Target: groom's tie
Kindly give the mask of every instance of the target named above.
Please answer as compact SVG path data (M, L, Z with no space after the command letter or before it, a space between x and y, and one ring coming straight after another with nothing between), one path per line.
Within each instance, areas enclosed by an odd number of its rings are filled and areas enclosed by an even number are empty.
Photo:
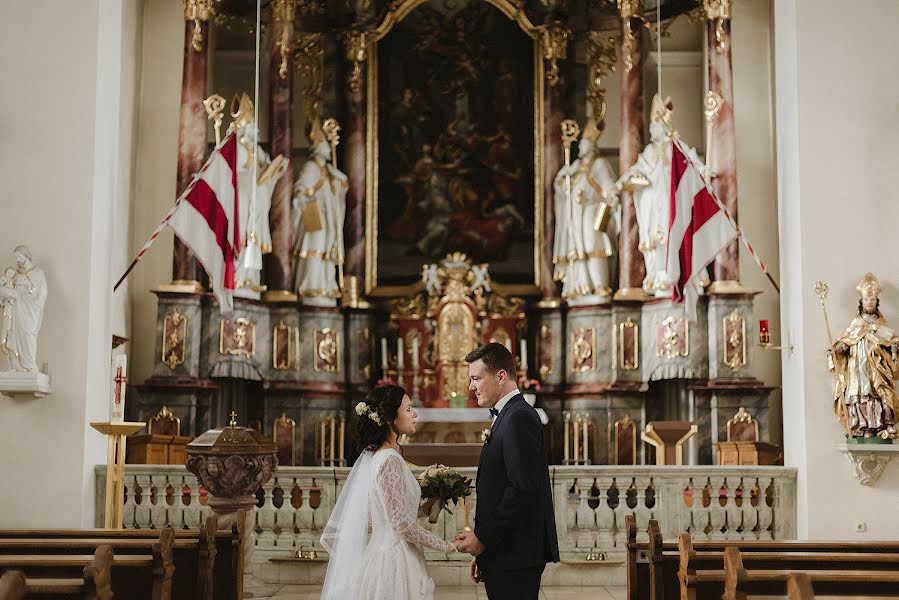
M496 417L499 415L499 411L495 408L489 408L489 414L490 412L491 416Z

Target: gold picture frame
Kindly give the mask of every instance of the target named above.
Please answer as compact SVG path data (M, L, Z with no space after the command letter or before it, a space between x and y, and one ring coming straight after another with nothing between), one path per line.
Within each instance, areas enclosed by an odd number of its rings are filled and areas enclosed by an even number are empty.
M365 294L374 297L410 296L421 288L420 282L403 285L378 285L378 180L379 176L378 103L378 44L390 31L416 8L429 0L400 0L391 4L379 26L372 31L367 51L366 128L366 229ZM544 103L546 76L544 45L550 42L543 34L545 27L535 26L527 17L523 3L513 0L485 0L517 25L533 41L534 91L534 240L533 252L534 278L533 284L502 285L503 293L525 295L539 293L543 275L541 268L542 228L544 204Z

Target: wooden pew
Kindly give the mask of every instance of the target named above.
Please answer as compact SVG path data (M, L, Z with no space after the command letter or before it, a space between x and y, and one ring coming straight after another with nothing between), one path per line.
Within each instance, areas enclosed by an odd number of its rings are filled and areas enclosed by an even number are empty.
M798 572L790 574L787 584L787 590L788 600L816 600L810 579L807 573Z
M899 586L899 573L895 569L887 570L862 570L856 567L854 562L849 568L831 570L826 568L835 564L827 563L825 569L808 571L805 574L815 593L823 595L852 596L873 596L896 597ZM725 549L724 591L722 600L747 600L749 595L786 595L788 586L788 582L792 574L789 570L747 570L744 566L739 548L732 547ZM719 573L699 571L696 576L702 579L706 573Z
M174 531L170 528L159 530L142 529L134 530L91 529L87 530L0 530L0 562L5 555L38 554L84 555L93 552L99 545L108 545L113 548L117 557L153 553L153 548L160 544L162 536L171 543L171 548L159 547L160 560L153 564L153 579L163 581L159 597L180 600L233 600L242 598L243 570L242 555L244 512L231 531L217 531L218 519L213 515L206 519L199 531ZM118 569L113 569L114 584L118 583ZM133 594L134 585L125 589ZM163 554L172 560L163 560ZM147 588L155 584L148 581ZM117 598L127 597L117 593Z
M867 555L870 560L864 567L876 570L886 567L882 563L890 563L894 559L872 556L878 554L899 554L899 542L798 541L794 540L778 541L743 540L711 541L689 541L689 535L684 534L692 549L700 553L694 560L710 558L706 553L717 553L715 563L692 563L699 568L723 570L723 551L729 547L739 547L743 553L744 561L748 561L752 568L771 567L772 553L786 553L796 556L794 565L802 565L802 554L816 554L804 559L818 562L825 553L835 555L830 560L841 561L840 553L855 553ZM627 554L628 600L669 600L681 598L681 563L679 547L680 542L663 542L658 521L650 519L648 529L649 541L637 543L635 520L628 514L625 519L626 548ZM775 568L783 568L779 558Z
M75 598L90 600L111 600L113 596L111 584L111 569L114 563L114 553L108 545L101 545L95 552L88 565L83 568L80 577L27 577L22 570L7 570L0 578L0 600L16 600L35 597L51 597L56 599ZM45 563L55 559L68 558L71 564L71 557L46 556Z

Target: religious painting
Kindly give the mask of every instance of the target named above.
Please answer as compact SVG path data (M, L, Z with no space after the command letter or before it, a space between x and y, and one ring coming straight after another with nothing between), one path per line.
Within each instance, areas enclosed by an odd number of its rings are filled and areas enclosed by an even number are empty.
M515 287L517 293L533 292L538 282L535 252L539 239L538 216L542 210L542 187L534 182L542 161L540 140L542 101L542 62L535 54L535 41L494 5L482 0L430 1L414 9L373 46L369 63L369 102L374 165L369 170L369 253L368 292L374 295L398 294L419 281L422 267L455 252L464 253L474 264L489 263L493 280Z

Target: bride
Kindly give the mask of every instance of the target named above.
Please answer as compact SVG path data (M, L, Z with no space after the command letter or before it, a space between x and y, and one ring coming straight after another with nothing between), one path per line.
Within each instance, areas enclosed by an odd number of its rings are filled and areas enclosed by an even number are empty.
M404 460L398 440L399 435L415 433L416 416L409 397L400 386L389 385L373 389L356 407L358 418L357 442L361 455L350 472L321 538L322 544L330 554L321 600L433 600L434 583L427 573L423 547L447 553L458 552L456 546L435 536L416 522L416 517L426 515L435 499L422 502L419 484Z

